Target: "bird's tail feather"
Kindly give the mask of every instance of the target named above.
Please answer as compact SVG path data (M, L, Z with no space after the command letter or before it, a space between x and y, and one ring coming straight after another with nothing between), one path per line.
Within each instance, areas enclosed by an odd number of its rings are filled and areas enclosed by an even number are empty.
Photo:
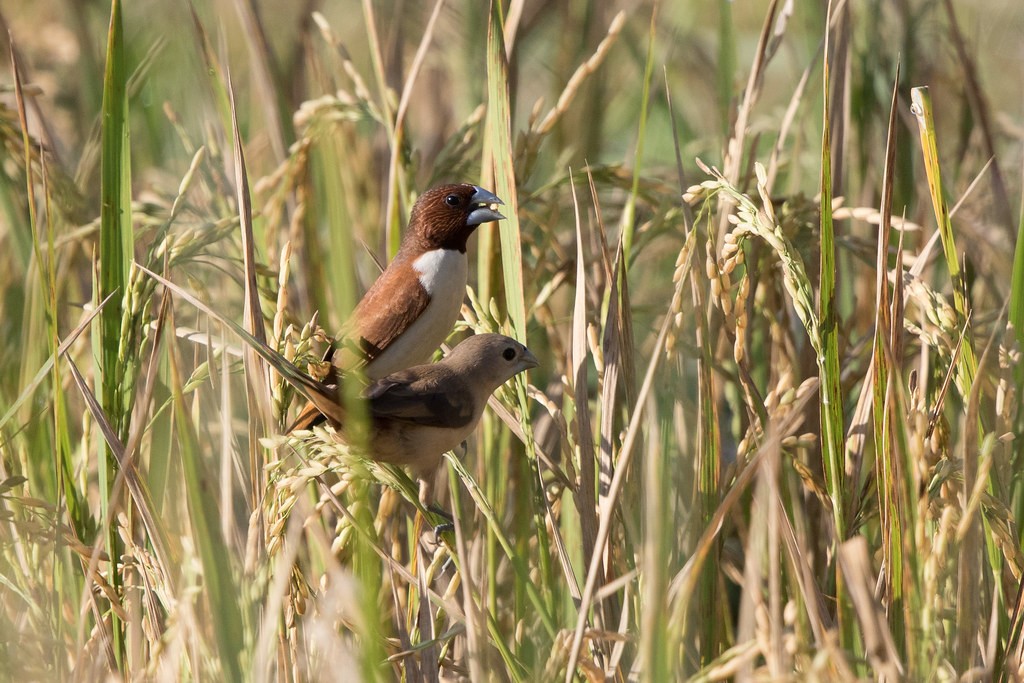
M301 430L310 430L317 425L327 421L325 414L312 402L307 402L295 419L287 429L286 434Z

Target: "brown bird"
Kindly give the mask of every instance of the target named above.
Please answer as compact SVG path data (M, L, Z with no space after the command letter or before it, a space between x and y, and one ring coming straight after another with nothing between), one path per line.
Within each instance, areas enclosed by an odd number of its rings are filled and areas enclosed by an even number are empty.
M523 344L500 334L478 334L468 338L455 347L449 355L437 363L414 366L391 374L376 381L364 391L368 404L369 427L365 456L377 461L407 466L420 482L420 500L425 506L431 504L433 479L444 453L458 448L473 432L492 393L516 374L538 366L538 360ZM345 435L345 425L334 424Z
M422 194L413 206L409 224L395 258L361 299L341 335L342 345L329 356L333 366L334 385L344 372L360 366L368 379L373 380L426 361L447 337L458 318L464 298L468 272L467 241L478 225L505 218L492 206L504 203L488 190L469 184L452 184L433 188ZM323 420L323 410L308 402L288 430L306 429Z

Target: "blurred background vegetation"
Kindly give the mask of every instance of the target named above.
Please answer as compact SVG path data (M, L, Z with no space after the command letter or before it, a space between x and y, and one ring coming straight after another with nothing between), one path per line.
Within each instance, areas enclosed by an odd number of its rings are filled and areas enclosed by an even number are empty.
M0 0L0 44L8 56L0 83L0 596L0 671L13 680L123 678L289 680L821 679L1018 680L1021 670L1022 471L1019 349L1024 321L1021 156L1024 128L1024 8L1018 0L810 2L381 1L343 2ZM460 465L451 461L448 505L460 523L441 545L424 542L406 477L350 455L325 433L281 439L294 393L221 318L236 320L302 370L311 369L357 299L395 249L416 194L443 181L472 181L494 190L515 214L471 240L471 289L460 330L500 330L521 337L543 362L524 382L503 388ZM911 110L911 88L927 86L934 124L922 105ZM258 292L258 321L244 317L247 284ZM203 299L216 315L200 311L182 293ZM176 284L165 289L138 264Z

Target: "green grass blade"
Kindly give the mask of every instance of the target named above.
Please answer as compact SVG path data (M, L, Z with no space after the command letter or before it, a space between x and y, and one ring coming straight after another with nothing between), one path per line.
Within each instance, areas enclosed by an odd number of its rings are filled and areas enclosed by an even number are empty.
M256 269L256 251L251 200L244 150L239 128L233 88L229 71L227 77L232 124L231 133L234 150L233 158L236 181L236 196L242 249L244 294L243 323L255 340L265 345L267 340L264 318L260 300ZM269 369L256 352L249 348L243 356L243 365L245 369L247 406L249 415L249 454L250 500L253 507L257 507L266 485L265 472L266 459L264 450L258 441L273 427L272 390ZM261 516L253 521L262 530L263 521Z
M719 18L718 25L719 39L718 44L717 77L716 82L721 125L721 134L728 137L733 108L734 82L736 71L736 50L732 0L719 0L718 5Z
M56 358L65 353L70 346L92 322L95 318L112 299L108 296L86 315L79 325L68 335L55 351L39 369L32 380L18 397L10 406L0 419L0 429L7 425L25 402L29 400L51 370Z
M822 452L827 489L832 502L836 539L840 543L845 537L844 500L844 456L843 404L840 388L839 353L838 349L839 335L835 293L836 283L835 236L832 213L830 113L828 108L829 74L827 47L824 65L824 93L823 131L821 145L820 206L820 280L818 317L821 345L818 358L821 408Z
M888 261L896 148L896 119L900 70L898 64L891 99L883 178L876 262L876 306L875 331L872 354L873 377L867 378L872 387L874 438L877 486L885 567L891 568L885 573L886 584L888 621L897 651L902 655L914 644L907 637L906 603L904 593L904 564L903 549L906 518L903 507L907 505L899 473L910 465L897 459L900 452L894 448L892 432L896 427L892 421L892 411L889 407L892 400L891 377L901 369L890 367L886 346L893 344L893 330L902 330L903 320L894 321L888 286Z
M186 404L178 371L175 354L172 350L168 356L171 366L173 404L176 415L175 419L177 443L181 462L190 520L202 569L204 595L212 624L211 628L219 655L220 671L226 681L244 681L242 662L245 626L241 606L246 598L246 593L235 579L235 565L227 543L221 532L217 499L209 487L214 478L207 469L191 417L191 409Z
M829 22L832 7L830 2L826 22L826 39L823 63L823 98L820 185L820 276L818 300L819 335L821 346L817 351L818 357L821 439L821 449L826 488L831 501L835 543L837 548L846 538L845 492L845 437L843 403L840 383L839 340L838 313L836 309L836 244L833 217L831 133L830 126L830 85ZM836 563L835 586L841 643L851 650L856 644L855 626L839 567Z
M649 102L655 56L657 5L652 9L648 35L647 54L645 62L639 114L636 146L634 151L632 180L629 194L622 212L620 223L622 234L624 261L623 273L628 272L633 257L633 243L636 226L635 211L640 182L641 164L647 132Z
M123 298L127 289L134 247L131 204L131 176L127 84L128 70L126 61L120 0L112 0L106 64L104 79L101 172L100 255L100 298L104 299L116 292ZM102 399L104 409L123 439L125 431L125 388L117 371L119 340L124 309L116 299L102 312L100 324Z
M977 362L970 331L970 305L967 299L966 287L960 263L960 254L956 245L947 201L941 175L931 99L927 87L916 87L911 90L912 111L917 120L929 192L942 245L953 288L954 304L958 317L958 325L967 327L957 370L957 385L965 402L970 393L977 370Z
M32 252L39 277L40 292L45 303L46 333L51 358L55 357L59 341L56 274L56 260L53 247L53 217L49 207L49 190L46 180L45 155L39 155L43 194L47 208L45 214L47 226L47 254L44 260L41 248L42 242L39 221L36 210L35 176L32 150L35 143L30 137L26 111L22 79L17 53L12 42L10 51L18 116L21 130L26 176L26 189L29 226L32 237ZM54 488L62 490L71 525L81 537L86 535L88 523L81 496L73 484L73 468L63 385L59 363L52 363L52 372L54 431L53 437L56 450L56 466L49 472L56 472L59 482Z
M131 176L127 84L128 76L120 0L112 0L104 76L101 136L101 184L99 298L104 299L116 292L115 300L101 312L98 339L100 397L103 408L121 440L126 438L129 390L119 363L122 321L129 313L124 307L134 246L131 204ZM104 448L99 464L100 493L103 518L107 517L115 464L109 449ZM125 666L124 632L116 613L111 613L115 657L120 668ZM123 545L112 524L108 533L108 549L112 556L119 556ZM119 572L111 572L110 580L115 590L120 589L121 578Z
M1022 192L1021 213L1018 228L1014 258L1012 268L1009 310L1009 320L1014 330L1018 346L1024 349L1024 192ZM1018 479L1011 493L1013 515L1018 531L1018 539L1024 532L1024 484ZM1013 376L1019 386L1024 386L1024 364L1017 363L1015 367ZM1015 418L1015 433L1021 433L1021 427L1024 422L1024 406L1019 406Z
M526 315L523 280L522 248L518 201L511 134L511 111L509 95L508 64L506 57L499 3L494 2L491 9L487 47L487 108L485 132L492 160L496 194L503 199L507 208L506 219L498 223L506 306L514 335L519 340L526 342Z
M445 454L446 459L466 487L477 506L484 516L517 574L519 574L528 597L536 610L541 622L550 635L554 637L556 629L554 620L548 612L544 601L539 591L539 587L529 578L527 568L521 556L516 553L511 541L503 531L499 520L479 485L460 460L450 452Z
M1024 349L1024 193L1022 193L1021 215L1019 220L1011 279L1009 319L1014 328L1018 344Z
M974 445L983 446L986 432L981 412L967 408L976 394L975 381L978 371L978 361L974 348L971 327L972 313L965 276L962 270L941 175L931 98L927 86L911 89L912 111L917 120L929 191L948 270L951 278L958 326L963 330L959 345L959 355L954 353L955 371L955 382L967 410L968 419L975 423L968 426L964 439L973 437L974 442L964 449L963 458L970 458L972 462L962 462L965 471L974 471L980 453ZM987 557L994 580L993 602L1002 605L1006 598L998 578L1003 570L1003 554L992 535L989 518L982 516ZM990 493L996 493L991 477L987 485Z
M502 212L508 217L498 224L505 306L514 337L526 343L527 315L525 303L521 230L511 131L512 118L509 82L509 68L504 39L504 26L500 2L492 2L489 17L487 45L487 109L485 122L484 143L488 151L493 174L496 194L503 199L508 210ZM535 583L529 580L521 582L516 590L523 590L541 617L546 633L553 639L557 631L552 616L556 591L550 569L550 540L542 506L535 502L544 493L540 486L542 479L533 445L532 434L525 441L529 478L524 480L536 483L531 508L534 532L537 538L540 563L539 580ZM500 441L492 440L483 455L491 475L500 476L510 468L503 456L504 449L497 446ZM524 378L518 376L515 381L516 393L522 414L529 415L529 405L526 395ZM508 550L497 528L492 525L487 529L492 539Z

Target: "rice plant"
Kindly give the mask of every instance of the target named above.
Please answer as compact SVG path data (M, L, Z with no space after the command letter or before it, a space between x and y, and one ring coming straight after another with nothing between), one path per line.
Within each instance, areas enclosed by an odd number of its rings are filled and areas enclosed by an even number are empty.
M0 677L12 680L842 680L1019 680L1024 678L1022 407L1024 323L1023 7L1015 0L868 2L444 2L52 2L0 6L8 69L0 80L0 264ZM375 461L330 425L288 433L292 417L327 374L324 352L397 247L416 197L440 182L474 182L503 198L506 221L480 227L470 242L471 282L449 347L472 333L501 332L526 342L542 365L499 389L464 452L446 454L439 504L455 518L452 531L433 532L444 516L422 504L408 471ZM344 403L359 413L358 384L349 384Z

